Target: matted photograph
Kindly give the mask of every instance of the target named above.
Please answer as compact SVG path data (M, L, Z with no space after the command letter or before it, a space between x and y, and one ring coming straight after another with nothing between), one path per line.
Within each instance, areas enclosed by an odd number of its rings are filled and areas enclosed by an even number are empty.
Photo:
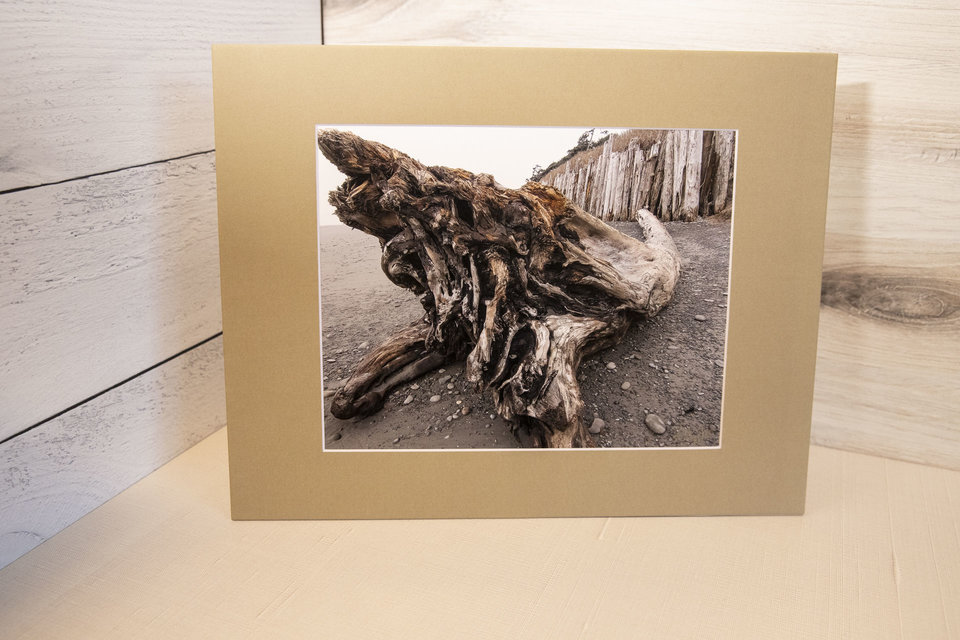
M219 45L213 55L221 293L232 516L237 519L303 518L505 518L803 513L804 508L836 68L836 55L510 48ZM547 82L531 71L549 69Z
M620 449L717 448L721 443L737 134L734 130L567 127L317 125L317 209L324 450L385 450Z

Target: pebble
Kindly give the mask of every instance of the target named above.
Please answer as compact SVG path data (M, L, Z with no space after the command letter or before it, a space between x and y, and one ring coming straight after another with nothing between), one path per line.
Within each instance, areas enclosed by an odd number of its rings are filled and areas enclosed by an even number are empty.
M451 377L450 375L446 375L441 377L438 381L438 385L443 385L450 381Z
M409 395L403 400L403 405L407 405L413 402L414 398L414 396L413 395Z
M653 369L658 369L657 365L656 364L651 362L652 363L648 363L648 366Z
M496 418L495 414L491 414L493 413L489 414L489 418L492 420L494 420Z
M449 439L450 437L450 435L448 434L444 436L444 439Z
M713 299L704 299L704 302L712 303L716 301Z
M410 386L410 389L415 390L421 389L420 388L419 384L415 383Z
M398 437L393 440L393 444L396 444L400 442L401 438L399 437Z
M588 430L591 434L599 434L605 426L605 421L598 417L593 420Z
M616 363L612 362L607 362L606 367L611 370L613 370L617 368L617 367Z
M679 346L675 345L668 345L667 349L670 350L679 350L680 348Z
M441 396L439 395L434 395L430 397L429 401L432 403L438 402L441 398Z
M447 422L452 422L453 419L452 416L447 416L446 419Z
M461 409L461 414L464 416L470 415L471 409L469 406L463 406Z
M705 322L707 319L705 316L701 315L695 315L694 318L697 321L701 322Z
M454 384L452 383L447 383L446 388L449 390L453 390L454 388Z
M651 413L646 416L644 421L647 428L658 435L665 433L666 429L664 421L657 414Z
M365 341L361 343L358 346L359 349L365 349L369 347L369 342Z
M631 385L629 381L624 381L621 385L621 390L626 390L630 389Z

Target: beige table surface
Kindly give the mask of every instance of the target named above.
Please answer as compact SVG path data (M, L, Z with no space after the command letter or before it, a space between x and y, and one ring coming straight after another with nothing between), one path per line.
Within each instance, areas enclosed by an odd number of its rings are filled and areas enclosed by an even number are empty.
M0 637L5 638L670 638L960 638L960 472L817 447L811 449L807 512L803 517L622 518L517 520L233 522L229 516L225 433L221 430L0 572Z

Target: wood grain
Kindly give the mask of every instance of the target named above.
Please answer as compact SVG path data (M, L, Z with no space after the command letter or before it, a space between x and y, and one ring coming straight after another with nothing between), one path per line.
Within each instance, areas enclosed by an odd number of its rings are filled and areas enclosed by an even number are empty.
M8 638L111 638L302 637L397 638L572 639L641 637L662 638L832 638L881 640L888 638L951 638L960 631L960 538L960 473L812 446L806 514L797 517L628 518L508 520L233 522L229 521L225 434L220 431L0 573L0 615Z
M0 568L48 538L225 424L225 415L221 340L217 338L0 446Z
M840 53L825 256L826 284L819 354L813 433L814 442L960 468L960 369L960 340L953 319L958 287L956 267L960 264L960 120L959 5L945 0L887 3L865 0L841 3L798 0L776 3L759 12L745 0L718 4L688 0L673 3L627 2L582 3L566 0L551 3L548 10L533 0L502 4L486 2L437 6L423 0L397 0L375 3L331 0L324 5L327 43L438 44L656 48L710 50L829 51Z
M52 415L220 331L219 280L214 159L213 153L0 196L0 274L0 405L0 440Z
M0 63L4 80L0 85L0 190L42 184L213 149L210 44L228 42L320 43L320 3L316 0L296 0L275 5L249 0L230 2L176 0L162 3L110 3L97 0L5 1L0 12Z

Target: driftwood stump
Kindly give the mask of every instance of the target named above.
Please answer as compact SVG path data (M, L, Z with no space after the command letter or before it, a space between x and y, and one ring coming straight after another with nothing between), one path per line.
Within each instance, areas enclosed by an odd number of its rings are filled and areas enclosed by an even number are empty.
M497 184L492 176L439 166L428 167L392 148L338 130L324 130L318 134L319 149L348 179L328 198L345 224L380 238L383 269L390 281L417 294L425 311L424 318L386 340L362 360L332 400L331 412L339 418L365 417L379 410L391 389L451 361L466 358L466 377L478 389L485 387L493 391L496 408L523 445L546 447L583 447L595 445L582 420L583 403L576 375L582 358L619 342L632 319L653 316L670 300L681 268L674 243L656 217L644 210L637 216L647 241L641 242L618 232L574 205L553 188L531 181L516 191Z

